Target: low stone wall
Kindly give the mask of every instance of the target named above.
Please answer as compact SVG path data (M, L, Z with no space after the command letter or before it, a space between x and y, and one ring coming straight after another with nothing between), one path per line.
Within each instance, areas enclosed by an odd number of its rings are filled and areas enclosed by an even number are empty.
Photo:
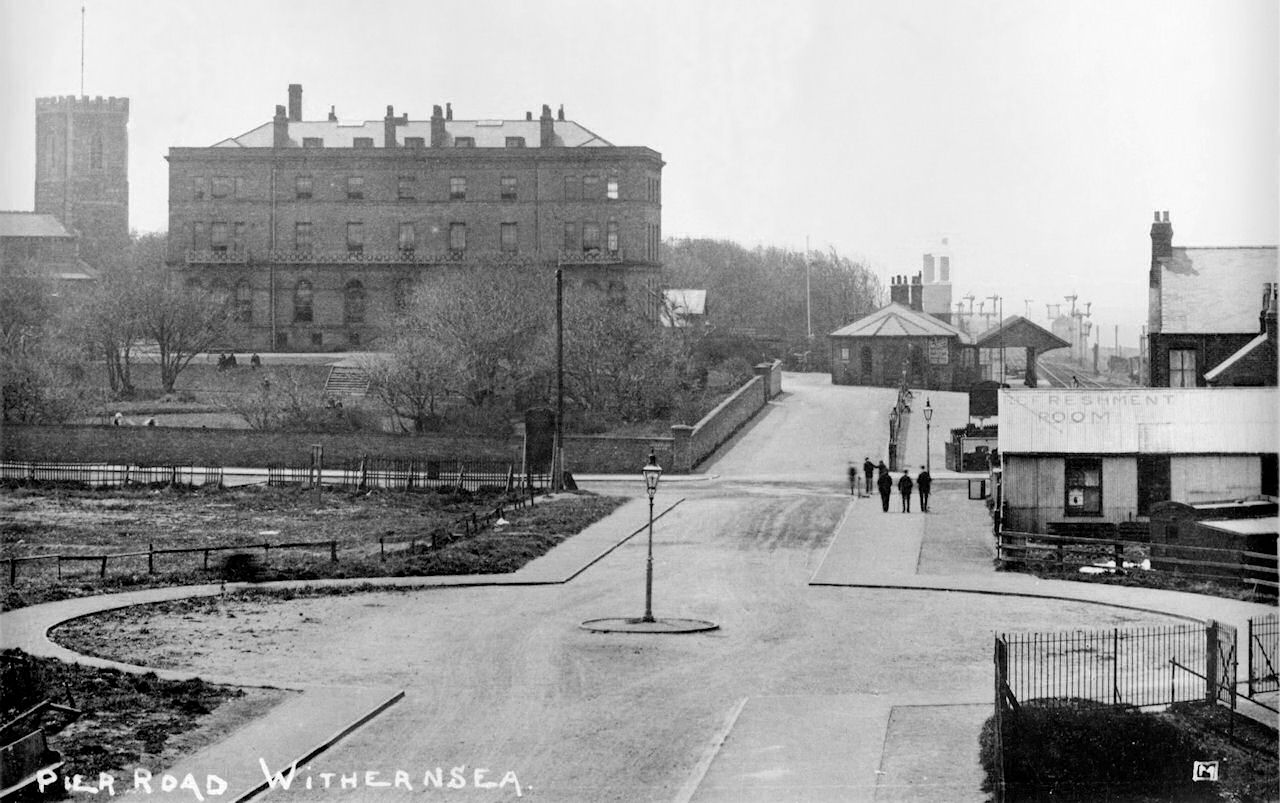
M5 424L0 431L0 460L81 463L100 462L169 465L260 467L308 462L312 444L324 445L325 459L331 465L365 455L404 459L449 456L521 460L522 442L517 438L499 441L438 435L403 435L372 433L335 434L167 427L70 426L34 426ZM625 437L621 436L566 436L566 464L575 474L639 474L651 451L667 472L689 473L781 391L781 362L756 366L756 375L694 426L672 426L670 436Z
M323 444L326 462L332 464L366 455L403 459L450 456L520 460L521 444L513 439L506 442L439 435L414 436L371 433L347 433L339 434L191 428L108 426L34 426L5 424L0 432L0 455L4 460L81 463L105 462L153 465L181 465L259 467L307 463L312 444Z

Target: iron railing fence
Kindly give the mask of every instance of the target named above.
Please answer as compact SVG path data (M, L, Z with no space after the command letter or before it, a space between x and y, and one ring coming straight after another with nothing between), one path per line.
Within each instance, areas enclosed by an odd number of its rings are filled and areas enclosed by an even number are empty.
M1256 618L1250 618L1248 624L1248 693L1250 697L1260 693L1280 691L1280 677L1277 673L1280 663L1280 618L1275 613Z
M496 459L457 458L453 457L417 459L370 457L323 466L321 481L323 485L351 490L378 488L397 490L459 489L472 492L487 490L525 493L544 490L550 486L550 475L545 473L521 474L519 465L511 461ZM311 488L315 482L316 468L310 463L268 466L268 484L274 486L299 485Z
M996 666L1008 694L1017 702L1048 698L1086 700L1112 705L1146 707L1206 699L1206 679L1207 627L1201 623L1135 628L1049 633L1018 633L997 635L997 655L1004 655L1005 667Z
M2 461L0 465L0 481L23 484L48 483L69 483L98 488L107 487L123 487L129 485L172 485L194 487L207 485L220 486L224 481L223 468L188 465L90 464L49 462L24 462Z

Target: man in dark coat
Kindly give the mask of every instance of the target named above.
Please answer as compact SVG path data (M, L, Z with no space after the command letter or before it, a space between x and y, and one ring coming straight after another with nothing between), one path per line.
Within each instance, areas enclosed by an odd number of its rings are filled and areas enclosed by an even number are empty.
M865 478L866 488L866 493L869 497L873 490L873 476L876 466L870 461L869 457L865 457L863 465L863 470Z
M908 471L904 469L903 475L898 482L898 486L902 499L902 512L910 512L910 507L911 495L913 488L913 482L909 475Z
M882 501L882 505L884 512L889 512L889 501L893 486L893 481L886 468L882 465L877 482L877 487Z
M917 476L916 481L916 485L918 489L921 512L928 512L928 506L931 483L931 476L924 465L922 466L920 472Z

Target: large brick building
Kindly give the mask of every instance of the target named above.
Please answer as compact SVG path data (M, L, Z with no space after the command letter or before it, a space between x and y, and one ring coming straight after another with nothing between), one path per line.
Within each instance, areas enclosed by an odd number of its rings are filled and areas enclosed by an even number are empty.
M414 286L448 270L478 270L500 261L537 271L562 266L566 280L595 288L609 300L641 306L657 319L662 159L649 147L619 147L543 105L540 116L513 120L454 120L451 107L435 107L429 120L412 120L388 106L383 120L346 122L330 111L326 120L303 120L301 86L295 84L270 122L206 148L170 148L169 261L191 283L228 299L242 324L240 349L335 350L374 346Z
M35 213L53 216L69 232L79 237L79 255L94 267L124 250L129 240L128 134L129 102L127 98L66 96L39 98L36 102L36 144Z

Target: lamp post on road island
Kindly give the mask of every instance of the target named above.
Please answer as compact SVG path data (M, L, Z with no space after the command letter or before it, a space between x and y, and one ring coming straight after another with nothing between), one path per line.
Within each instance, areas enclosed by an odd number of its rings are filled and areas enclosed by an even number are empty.
M646 465L641 469L649 505L646 565L645 608L643 616L638 618L616 617L585 620L579 625L584 629L601 633L691 633L717 630L719 626L712 622L698 619L676 618L655 618L653 614L653 542L654 500L663 470L658 464L654 453L651 449ZM638 534L636 529L624 542Z
M927 397L923 412L926 423L926 471L931 473L931 420L934 412L929 400Z
M646 566L646 583L645 612L641 621L651 623L655 621L652 612L653 558L653 521L654 499L662 471L661 467L657 465L654 454L651 450L647 464L642 469L649 503L647 559Z

